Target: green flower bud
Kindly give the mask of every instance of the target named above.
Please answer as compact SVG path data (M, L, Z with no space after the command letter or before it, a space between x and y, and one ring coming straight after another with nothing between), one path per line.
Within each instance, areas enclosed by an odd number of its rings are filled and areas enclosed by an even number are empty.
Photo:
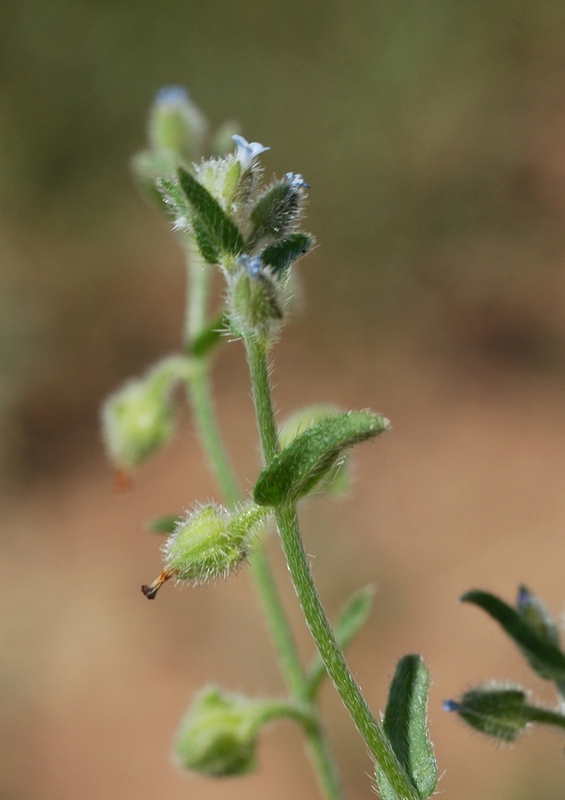
M529 628L544 642L559 647L559 632L558 627L551 613L543 601L537 596L530 592L528 588L522 585L519 588L516 605L517 611Z
M283 287L279 284L262 268L258 257L241 256L239 260L244 268L233 278L229 295L230 314L232 328L234 332L253 330L260 335L268 337L277 330L283 317L282 307L284 302Z
M207 130L207 123L201 112L191 100L189 94L183 87L172 86L162 88L157 94L153 105L151 109L148 128L148 137L151 149L158 152L163 151L170 153L178 160L190 163L199 157L201 153L203 140Z
M149 147L135 154L131 161L131 167L135 181L143 195L162 212L171 215L171 210L157 184L158 180L174 178L179 163L189 164L200 157L207 128L207 122L199 110L192 102L186 90L181 87L165 87L157 93L149 115L148 131Z
M170 394L175 382L185 376L190 364L187 359L180 357L173 357L164 360L142 378L131 380L107 399L102 408L101 414L103 439L110 459L118 469L128 472L137 467L170 439L174 429L174 412Z
M233 206L242 176L242 168L240 163L233 154L222 158L210 159L201 163L196 169L196 178L218 202L226 213L231 213L235 210Z
M161 585L171 578L196 584L220 577L226 577L245 561L256 526L267 516L264 509L251 503L234 513L210 503L189 514L178 522L163 548L165 569L152 584L142 586L142 592L149 599L153 599Z
M253 770L256 764L255 751L262 715L262 703L234 694L229 694L216 687L208 687L200 693L182 723L175 742L173 758L181 767L211 777L222 777L246 774Z
M248 243L255 244L265 237L271 240L278 240L290 232L301 214L304 200L304 189L306 185L300 175L298 183L293 173L288 173L288 177L269 188L257 202L250 215L250 220L253 225L253 230Z
M527 726L531 720L528 711L527 696L524 690L519 687L502 687L496 683L488 686L476 688L465 693L459 701L448 700L444 702L444 710L449 711L455 711L472 727L483 733L507 742L513 742Z

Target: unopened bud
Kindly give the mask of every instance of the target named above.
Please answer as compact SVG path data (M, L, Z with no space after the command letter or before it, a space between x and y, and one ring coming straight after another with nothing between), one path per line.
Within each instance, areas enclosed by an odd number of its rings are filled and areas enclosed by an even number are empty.
M559 633L557 625L551 613L543 601L536 595L530 592L528 588L523 585L519 587L516 605L517 611L528 626L542 641L559 647Z
M288 173L285 179L275 184L259 199L251 213L250 219L254 227L250 239L254 244L266 237L272 240L277 240L289 233L301 213L304 200L304 189L307 185L300 176L296 176L292 173Z
M240 185L244 174L240 162L233 154L222 158L215 158L202 162L196 169L196 178L218 202L226 213L231 213L234 200L238 194Z
M189 362L182 357L173 357L164 360L142 378L131 380L106 400L102 408L101 417L103 438L111 461L119 471L127 473L137 467L170 439L174 429L174 412L171 396L171 391L175 382L184 376L190 368Z
M163 547L165 569L152 584L142 586L142 592L149 599L153 599L161 586L171 578L196 584L229 575L246 559L256 527L267 515L263 508L250 504L233 513L219 506L209 504L189 514L178 522L174 530Z
M199 694L181 725L174 747L174 759L181 767L211 777L222 777L245 774L253 770L256 763L255 756L261 713L260 703L239 695L229 694L216 687L208 687Z
M163 151L173 154L177 159L189 163L197 159L201 155L202 144L207 128L207 123L201 112L191 100L189 94L183 87L175 86L169 86L161 89L157 94L150 113L148 135L151 149L158 152Z
M230 294L230 304L232 320L237 330L254 330L259 333L268 335L273 328L277 328L283 317L283 288L262 266L259 256L251 257L244 255L239 258L239 264L243 267L233 279Z
M169 397L163 397L156 393L142 380L134 380L125 385L120 391L110 397L104 405L102 415L104 440L111 459L118 468L127 472L137 467L170 439L173 433L173 408Z
M490 686L480 687L466 692L459 701L447 700L443 705L445 711L454 711L472 727L486 734L504 741L513 742L531 721L526 694L522 688L504 687L494 684Z

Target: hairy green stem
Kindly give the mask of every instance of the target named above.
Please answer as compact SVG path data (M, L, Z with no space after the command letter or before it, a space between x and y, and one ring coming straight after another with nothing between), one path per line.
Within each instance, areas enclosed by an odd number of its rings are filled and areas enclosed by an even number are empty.
M308 680L300 660L297 648L266 556L264 540L259 536L250 559L251 570L276 650L283 675L290 692L297 702L306 705L310 712L310 723L305 728L312 760L323 791L328 800L343 800L343 794L334 761L320 721L317 709L308 696ZM227 503L233 507L242 497L218 428L211 394L209 377L210 361L206 359L194 359L194 367L186 381L202 445ZM276 442L276 432L274 428L274 441Z
M532 706L525 706L524 711L524 719L530 722L552 725L558 727L565 728L565 717L559 713L551 710Z
M312 716L310 708L306 706L285 699L277 700L262 701L260 712L257 717L257 726L258 728L269 722L284 718L290 719L295 721L302 725L304 729L314 728L316 723Z
M293 583L308 626L330 677L371 753L400 797L412 800L418 800L418 794L395 755L388 741L369 708L359 686L350 672L341 649L336 641L316 588L300 535L294 507L279 507L276 512L279 534ZM250 369L257 420L265 460L268 465L278 450L278 444L269 376L266 346L255 336L247 335L245 341Z
M226 502L232 507L241 499L241 495L232 466L227 455L216 420L210 387L209 374L209 359L193 359L193 367L187 379L187 385L189 392L197 429L200 437L201 443L206 454L212 471L215 476Z
M212 275L212 268L203 259L194 240L190 236L184 243L188 276L187 285L187 294L184 337L186 345L194 340L206 327L208 305Z

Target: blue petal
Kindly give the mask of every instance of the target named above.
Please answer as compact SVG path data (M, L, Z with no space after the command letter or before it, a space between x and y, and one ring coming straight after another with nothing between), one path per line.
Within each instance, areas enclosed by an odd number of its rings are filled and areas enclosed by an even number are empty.
M270 149L270 147L267 147L257 142L253 142L249 143L244 137L234 134L231 139L237 144L237 151L236 156L245 170L252 166L253 162L258 155Z
M188 92L184 87L172 85L170 86L165 86L159 89L155 96L155 101L157 104L170 105L180 105L190 101L190 96Z

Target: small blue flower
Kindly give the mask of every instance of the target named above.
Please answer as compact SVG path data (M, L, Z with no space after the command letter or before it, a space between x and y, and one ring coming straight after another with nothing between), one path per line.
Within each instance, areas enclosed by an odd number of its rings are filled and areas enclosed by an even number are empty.
M443 711L450 712L459 711L462 705L458 702L453 700L444 700L443 703Z
M256 157L262 153L271 149L257 142L253 142L249 143L244 137L234 134L231 139L237 144L237 151L236 156L244 170L250 169Z
M190 102L190 96L188 92L184 87L172 85L170 86L165 86L158 90L155 96L155 103L161 105L172 105L170 106L181 105Z
M311 188L309 184L306 183L302 175L289 172L285 174L285 180L294 191L300 188L304 188L307 189Z
M252 278L257 278L261 271L262 265L261 258L258 256L250 256L245 254L239 257L238 261Z

